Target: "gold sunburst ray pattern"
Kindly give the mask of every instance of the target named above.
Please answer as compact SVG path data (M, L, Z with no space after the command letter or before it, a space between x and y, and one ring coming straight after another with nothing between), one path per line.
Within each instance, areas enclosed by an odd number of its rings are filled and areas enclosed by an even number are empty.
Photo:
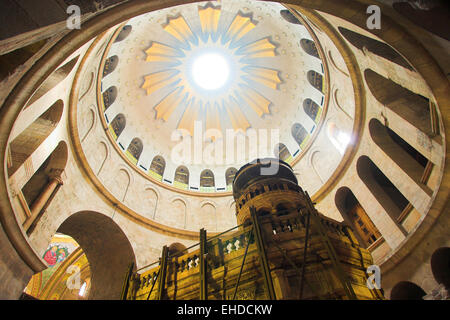
M177 114L180 118L177 128L187 130L192 136L195 120L203 120L205 129L214 128L221 130L225 129L224 122L231 124L234 130L241 130L245 132L251 125L242 108L247 108L260 117L270 113L269 107L272 103L262 91L269 90L279 90L279 86L283 83L279 70L273 68L274 61L269 60L277 55L277 43L272 40L271 36L266 36L260 39L244 41L246 35L251 33L257 26L252 13L244 13L240 10L235 14L231 22L226 27L221 12L221 5L215 6L210 2L203 6L198 6L198 14L201 30L195 31L181 13L167 18L162 28L176 40L177 46L167 44L157 41L152 41L150 46L146 51L146 61L159 64L160 70L146 76L142 88L146 90L148 96L152 96L165 87L174 87L171 91L153 106L157 118L166 121L173 115ZM189 73L189 67L196 56L200 53L211 49L222 52L229 60L232 78L223 88L210 92L206 92L197 87ZM183 111L179 113L174 112L179 104L183 105ZM227 116L229 121L222 118ZM264 64L271 63L269 67Z

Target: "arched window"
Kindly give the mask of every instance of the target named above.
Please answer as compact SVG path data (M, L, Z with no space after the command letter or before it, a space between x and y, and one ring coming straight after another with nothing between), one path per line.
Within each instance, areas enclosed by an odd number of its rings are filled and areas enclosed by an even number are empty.
M306 53L310 55L320 59L320 57L316 46L314 42L314 41L307 39L300 39L302 40L300 42L301 46Z
M350 135L339 129L335 123L333 122L329 122L327 128L327 135L330 140L339 152L339 153L344 154L346 148L350 142L351 138Z
M61 118L64 108L64 104L62 100L58 100L45 112L23 131L18 136L14 138L10 144L11 162L8 171L9 176L16 172L19 167L26 161L47 138L51 134L58 124Z
M308 98L304 100L303 104L303 108L305 112L313 121L317 123L319 121L321 113L321 107L311 99Z
M79 55L55 71L45 80L36 92L35 92L27 103L25 109L32 104L65 79L74 68L79 58Z
M387 107L414 126L423 132L429 135L433 135L432 122L430 111L430 100L411 91L367 68L364 72L365 79L370 90L374 97L383 105Z
M123 131L126 125L126 120L124 115L122 114L118 114L112 121L110 125L110 131L114 136L115 139L118 140L117 139Z
M184 166L179 166L176 170L174 180L174 185L187 189L187 188L189 184L189 170Z
M200 177L200 187L208 188L212 188L216 186L215 185L214 175L212 171L208 169L206 169L202 171Z
M104 77L113 72L116 68L119 62L119 59L117 55L113 55L115 56L112 56L107 59L106 59L104 68L103 73L103 77Z
M280 14L285 20L289 22L289 23L302 25L302 23L294 16L290 10L284 9L285 10L280 10Z
M234 168L228 168L226 171L225 175L226 181L226 185L231 187L232 186L235 175L237 172L238 171Z
M312 86L318 90L323 93L323 76L320 74L312 70L309 70L307 74L307 78L309 82Z
M292 160L292 156L291 154L285 145L281 143L280 143L275 146L274 155L277 157L281 160L286 162L290 162Z
M161 156L155 156L152 161L151 164L150 168L149 173L154 173L154 174L152 174L155 178L162 179L163 174L164 174L166 163L163 157ZM154 175L155 174L156 174L156 176Z
M306 142L308 137L308 133L304 127L300 124L299 123L295 123L292 127L291 129L291 133L296 142L298 143L301 148L303 148L304 143Z
M381 234L349 188L343 187L336 192L335 201L337 207L344 219L355 232L355 235L358 239L361 245L366 248L368 247L381 237Z
M127 152L128 155L132 156L132 161L136 164L139 159L141 154L143 150L143 145L142 141L138 138L134 138L128 147Z
M108 107L112 105L116 99L117 97L117 90L116 86L112 86L109 88L102 94L103 98L104 110L108 109Z
M411 66L400 54L387 44L377 40L365 36L356 32L347 29L342 27L338 27L339 31L345 38L349 42L354 46L360 50L363 50L364 47L371 52L381 57L399 65L410 70L414 70Z
M366 156L361 156L357 162L357 169L358 175L389 216L395 221L399 218L402 212L407 206L409 202L397 188L392 183L377 166L373 163L371 159Z
M116 43L124 40L128 37L132 30L132 26L131 25L127 25L122 28L122 29L119 33L117 37L114 42Z

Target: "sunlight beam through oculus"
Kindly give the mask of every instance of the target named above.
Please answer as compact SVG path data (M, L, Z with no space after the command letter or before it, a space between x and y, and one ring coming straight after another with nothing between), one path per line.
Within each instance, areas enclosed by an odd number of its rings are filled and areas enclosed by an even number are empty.
M203 89L208 90L215 90L219 89L224 86L227 81L229 77L230 72L230 68L228 63L226 59L222 55L215 53L204 53L196 58L193 63L192 68L192 76L196 84Z

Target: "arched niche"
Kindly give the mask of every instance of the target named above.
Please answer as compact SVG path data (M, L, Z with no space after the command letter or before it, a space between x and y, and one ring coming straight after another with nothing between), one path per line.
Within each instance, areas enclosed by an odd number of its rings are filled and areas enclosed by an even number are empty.
M335 203L345 222L355 231L355 235L362 246L366 248L368 247L380 238L381 238L381 234L363 208L351 190L346 187L342 187L337 190L335 197Z
M431 265L432 273L435 280L438 284L442 284L448 291L450 288L450 247L442 247L435 250L431 257L431 262L430 260Z
M212 171L208 169L206 169L202 171L200 177L200 187L207 187L207 188L211 187L215 187L215 184L214 175Z
M62 100L58 100L30 125L15 138L10 142L11 163L8 171L9 177L17 171L17 170L36 150L47 138L53 131L56 127L61 119L64 107L64 104Z
M202 219L201 224L208 232L215 231L217 230L217 222L216 209L215 205L209 202L207 202L202 205L200 210L201 212L200 218Z
M132 26L131 25L127 25L122 28L122 29L119 33L117 37L114 42L116 43L124 40L128 37L132 30Z
M311 70L307 72L307 79L310 84L315 88L322 93L324 92L323 84L324 86L323 80L323 76L317 72L312 70Z
M171 211L170 216L166 217L163 217L164 221L170 222L172 226L180 228L185 228L186 226L186 221L187 207L185 201L178 198L177 198L172 201L171 206Z
M392 47L387 44L377 40L368 37L356 32L350 30L343 27L338 27L339 31L344 37L347 41L360 50L364 48L377 55L394 63L410 70L414 70L413 69L410 64L396 51Z
M146 214L147 218L155 219L156 211L158 207L158 202L159 198L158 194L154 189L150 188L146 188L144 192L144 210Z
M139 159L142 153L143 149L143 143L141 139L137 138L133 138L129 145L127 149L127 154L131 156L134 163L136 163Z
M319 54L316 46L314 42L314 41L307 39L301 39L300 42L300 44L302 48L307 54L317 58L320 59L320 55Z
M423 132L429 135L433 135L432 122L430 111L430 103L429 99L413 92L403 87L391 80L384 77L369 68L364 71L364 76L371 93L380 103Z
M123 131L125 129L126 123L126 119L124 115L123 114L119 114L115 116L115 118L111 121L110 128L112 130L110 130L113 134L115 139L117 140L117 139Z
M104 110L108 109L115 101L117 97L118 92L116 86L110 86L106 91L102 93L103 100Z
M52 89L60 83L68 76L75 66L80 56L77 56L59 68L50 75L41 85L37 90L31 97L27 103L25 107L26 108L28 107L43 96Z
M80 246L83 250L89 262L92 278L89 299L96 300L116 300L120 299L125 276L131 264L135 264L136 261L133 249L126 235L117 224L109 217L101 213L90 211L82 211L71 215L61 224L57 231L71 236Z
M105 77L110 74L116 69L119 62L119 56L118 58L117 54L106 59L104 68L102 76Z

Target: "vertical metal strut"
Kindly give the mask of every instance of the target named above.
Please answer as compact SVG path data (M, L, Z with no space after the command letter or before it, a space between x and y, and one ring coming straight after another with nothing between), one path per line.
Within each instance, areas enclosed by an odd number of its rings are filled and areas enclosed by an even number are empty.
M200 231L200 267L199 271L200 281L200 300L207 300L208 296L207 291L207 268L206 257L207 253L206 248L207 233L205 229L203 227Z
M158 291L157 300L162 300L164 291L166 275L168 258L168 247L164 245L162 252L161 264L160 267L159 274Z
M256 209L254 207L250 207L251 217L253 225L255 238L259 255L260 264L262 269L262 272L264 279L265 286L269 296L269 300L275 300L276 298L269 266L266 253L261 231L256 213Z

